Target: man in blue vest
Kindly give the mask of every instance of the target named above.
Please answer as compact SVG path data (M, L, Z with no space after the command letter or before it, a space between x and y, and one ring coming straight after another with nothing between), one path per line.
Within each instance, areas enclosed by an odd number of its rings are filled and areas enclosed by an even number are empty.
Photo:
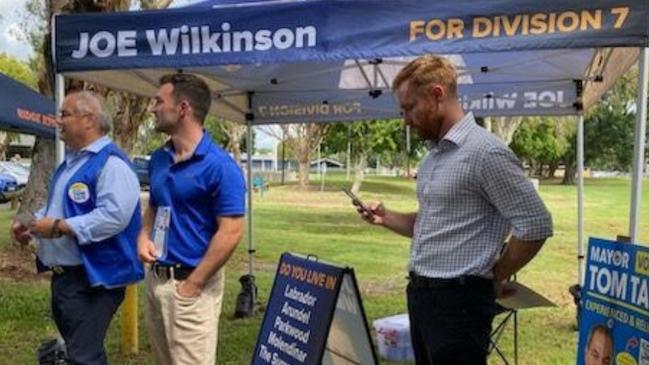
M224 267L243 234L245 206L245 183L240 169L232 158L214 143L202 126L209 109L211 100L209 88L199 77L187 74L174 74L162 77L153 112L156 118L155 129L170 136L166 143L152 154L149 167L150 183L150 200L143 219L143 228L138 240L138 253L142 261L152 264L146 278L146 314L149 336L156 363L160 365L211 365L215 364L218 326L224 287Z
M32 234L39 240L37 266L40 271L52 271L52 314L58 329L66 343L70 364L97 365L107 364L103 342L112 317L123 300L126 286L144 278L144 268L137 258L136 241L142 223L139 202L139 183L126 155L105 136L110 130L110 121L103 109L100 99L91 92L81 91L70 94L65 98L57 121L61 140L65 142L67 149L64 162L57 168L50 184L47 206L36 213L34 222L17 222L12 226L15 237L25 243Z

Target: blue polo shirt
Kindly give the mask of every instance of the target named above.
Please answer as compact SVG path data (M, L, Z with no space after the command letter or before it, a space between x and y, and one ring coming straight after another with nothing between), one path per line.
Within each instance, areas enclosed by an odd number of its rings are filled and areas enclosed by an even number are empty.
M169 207L171 211L167 239L167 256L160 261L166 264L181 264L196 267L205 253L213 236L218 230L217 217L230 216L240 216L245 214L245 182L241 170L234 160L222 149L212 142L210 135L206 131L189 159L174 164L174 146L169 142L157 150L152 154L149 166L150 188L150 205L154 210L160 207Z

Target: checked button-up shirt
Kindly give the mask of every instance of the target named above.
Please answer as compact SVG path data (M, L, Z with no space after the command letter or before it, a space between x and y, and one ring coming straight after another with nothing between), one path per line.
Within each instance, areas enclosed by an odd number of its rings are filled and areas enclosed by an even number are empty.
M472 113L467 113L464 118L453 126L439 143L433 145L430 152L419 166L417 181L417 196L419 207L414 229L409 266L410 271L422 276L437 278L453 278L465 275L475 275L489 278L493 276L492 269L505 240L509 234L523 241L541 240L552 236L552 219L542 200L525 174L520 162L511 150L492 134L476 124Z

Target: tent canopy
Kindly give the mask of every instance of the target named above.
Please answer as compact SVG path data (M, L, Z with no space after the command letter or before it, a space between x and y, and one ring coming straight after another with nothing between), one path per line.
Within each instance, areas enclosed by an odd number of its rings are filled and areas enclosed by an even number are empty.
M53 101L9 77L0 73L0 129L12 132L31 134L49 138L54 138L55 132L55 105Z
M459 91L463 107L479 116L519 115L561 115L576 114L592 105L637 58L637 48L649 45L649 2L632 0L623 5L611 0L566 0L549 4L534 0L500 1L453 0L426 2L415 0L378 0L230 1L218 0L173 10L101 14L60 15L55 18L55 58L57 71L68 77L78 78L145 95L156 95L158 78L165 73L181 70L201 75L213 90L213 112L227 119L255 124L395 118L398 112L390 87L392 79L403 65L419 54L443 53L453 60L460 72Z

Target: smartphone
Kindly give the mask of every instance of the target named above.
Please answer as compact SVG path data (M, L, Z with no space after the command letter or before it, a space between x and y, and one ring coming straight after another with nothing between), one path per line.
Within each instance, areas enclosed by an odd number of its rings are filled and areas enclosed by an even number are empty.
M353 205L361 209L361 210L364 214L371 215L373 214L359 198L347 188L343 187L342 190L351 198L352 202Z

